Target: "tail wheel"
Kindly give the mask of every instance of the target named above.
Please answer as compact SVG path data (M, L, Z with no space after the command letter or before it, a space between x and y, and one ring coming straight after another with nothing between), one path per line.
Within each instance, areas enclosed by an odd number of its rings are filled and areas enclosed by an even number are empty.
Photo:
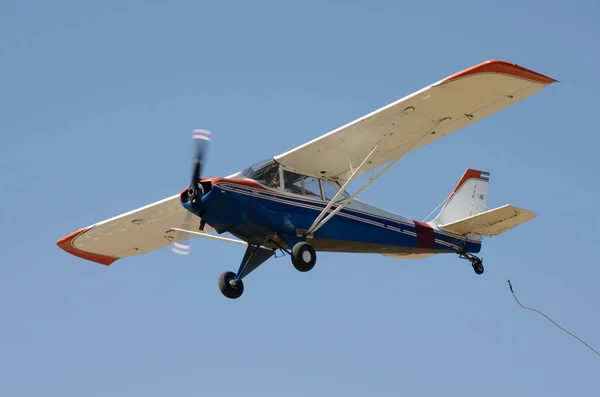
M314 266L316 262L316 253L313 247L309 243L305 242L298 242L292 249L292 261L293 265L298 271L303 272L307 272L311 270Z
M472 263L472 266L476 274L480 275L484 273L484 267L481 260L477 260Z

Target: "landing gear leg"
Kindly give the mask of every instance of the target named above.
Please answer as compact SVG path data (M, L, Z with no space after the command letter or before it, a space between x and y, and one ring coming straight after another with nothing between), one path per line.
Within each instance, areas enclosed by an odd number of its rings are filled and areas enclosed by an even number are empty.
M482 261L482 259L474 255L464 252L460 252L459 255L460 258L466 259L470 261L474 271L476 274L480 275L484 273L484 267Z
M224 296L230 299L237 299L243 294L244 286L242 279L245 277L273 255L275 251L263 248L258 245L249 245L247 248L237 273L227 271L221 274L218 280L218 285L219 289Z

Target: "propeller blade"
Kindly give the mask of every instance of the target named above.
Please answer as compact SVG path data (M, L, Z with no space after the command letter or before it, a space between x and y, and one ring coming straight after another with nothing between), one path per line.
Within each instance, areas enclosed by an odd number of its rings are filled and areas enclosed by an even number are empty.
M195 201L200 190L198 183L202 175L202 166L208 145L211 140L212 134L210 131L202 129L195 129L192 136L194 144L193 151L193 164L192 179L190 185L189 197L191 201Z
M190 251L190 244L188 243L189 237L188 238L179 242L174 242L173 244L172 251L180 255L188 255ZM192 216L190 212L186 210L186 215L182 225L182 229L186 230L190 230L190 221ZM181 232L177 233L181 236Z
M202 175L202 167L208 146L213 134L209 131L204 129L194 129L192 134L193 146L193 161L192 178L189 189L188 196L191 201L196 201L199 191L201 194L202 190L199 186L199 181ZM180 255L188 255L190 251L190 246L188 242L189 236L186 239L173 243L172 251ZM191 226L192 214L188 211L184 219L181 229L187 230L191 230Z
M173 245L172 251L177 254L182 255L188 255L190 247L189 244L185 244L174 242Z
M208 145L211 140L212 134L210 131L202 129L195 129L193 132L194 150L193 159L194 165L193 178L192 183L197 183L201 176L201 169L204 158Z

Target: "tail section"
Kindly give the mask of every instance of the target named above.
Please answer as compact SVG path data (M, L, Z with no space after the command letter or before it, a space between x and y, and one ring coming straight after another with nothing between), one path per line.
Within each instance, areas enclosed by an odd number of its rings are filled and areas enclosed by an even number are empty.
M430 222L433 226L437 226L451 223L486 211L487 198L489 181L490 174L479 170L467 169L439 213L437 217Z
M536 214L530 211L510 205L505 205L500 207L450 223L437 225L442 230L465 236L469 235L490 236L496 236L505 232L536 217Z
M495 236L505 232L536 217L534 213L511 205L507 205L489 210L486 205L489 181L489 173L468 168L436 218L431 221L430 225L439 229L463 236L469 236L478 240L483 236Z

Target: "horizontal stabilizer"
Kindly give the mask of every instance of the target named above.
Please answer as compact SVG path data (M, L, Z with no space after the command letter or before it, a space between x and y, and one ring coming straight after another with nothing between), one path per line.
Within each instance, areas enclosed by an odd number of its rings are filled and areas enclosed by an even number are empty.
M504 205L504 206L493 209L446 224L439 225L439 229L460 235L465 235L474 234L484 236L495 236L505 232L536 217L537 215L527 210L515 207L511 205Z

